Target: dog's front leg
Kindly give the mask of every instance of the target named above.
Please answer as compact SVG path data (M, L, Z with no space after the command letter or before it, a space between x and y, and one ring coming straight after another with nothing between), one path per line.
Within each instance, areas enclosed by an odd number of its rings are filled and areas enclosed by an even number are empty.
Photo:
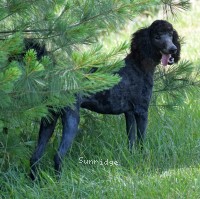
M129 150L132 151L132 148L135 141L136 133L136 125L135 116L133 112L134 111L130 111L125 113L126 125L126 129L128 137L129 145Z
M61 168L62 160L67 151L70 147L76 135L78 130L79 118L79 109L78 105L73 109L69 107L65 108L61 116L62 120L63 129L62 134L62 139L58 150L54 158L55 165L55 169L58 174L61 172Z
M148 113L147 111L145 112L140 114L136 114L135 116L137 127L137 142L141 147L142 149L143 142L145 138L146 133L146 129L148 121Z

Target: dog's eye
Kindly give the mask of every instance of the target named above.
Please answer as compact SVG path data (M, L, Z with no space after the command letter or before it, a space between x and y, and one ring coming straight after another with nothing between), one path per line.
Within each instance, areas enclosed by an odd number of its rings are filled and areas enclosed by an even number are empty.
M156 35L155 34L154 39L159 40L161 39L160 35Z

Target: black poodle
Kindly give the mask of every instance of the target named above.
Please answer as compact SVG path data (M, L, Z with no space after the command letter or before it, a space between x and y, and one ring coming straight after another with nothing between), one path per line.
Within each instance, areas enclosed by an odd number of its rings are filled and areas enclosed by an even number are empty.
M169 22L162 20L155 20L149 27L139 30L135 33L133 35L131 46L131 51L125 59L125 66L118 73L121 77L121 81L112 88L95 94L89 97L78 96L76 103L73 109L69 107L64 108L63 113L61 114L63 129L62 139L57 153L54 158L56 171L61 172L61 167L62 159L71 145L78 131L79 117L79 111L80 107L104 114L112 114L116 115L120 114L124 114L126 119L126 127L130 150L136 140L136 134L137 136L137 141L140 142L144 139L146 131L148 116L148 109L152 93L153 83L153 77L155 68L160 62L165 66L168 64L172 64L180 59L180 48L179 37L177 33ZM52 121L48 121L43 118L41 121L38 143L38 145L31 159L31 178L34 179L36 172L36 165L43 153L46 145L53 133L57 120L60 115L59 113L53 113L53 117Z

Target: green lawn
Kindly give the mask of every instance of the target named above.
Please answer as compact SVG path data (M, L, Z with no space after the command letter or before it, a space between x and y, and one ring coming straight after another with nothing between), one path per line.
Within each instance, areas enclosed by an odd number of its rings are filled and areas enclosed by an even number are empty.
M27 198L45 198L49 199L74 198L120 198L130 198L148 199L167 198L171 199L178 198L195 199L200 198L200 119L200 91L192 96L188 96L182 106L173 111L167 111L159 114L153 107L150 110L148 131L143 152L136 150L131 155L127 149L127 140L123 116L113 116L99 115L83 111L83 115L87 113L87 119L82 119L81 124L82 130L78 136L65 160L62 175L59 181L55 177L53 169L52 157L56 149L56 143L60 138L60 131L58 127L56 134L49 145L44 156L41 161L41 180L32 183L28 177L29 161L34 145L29 142L25 142L24 151L18 155L17 148L13 148L17 157L8 161L8 170L3 170L0 174L0 197L5 199L14 198L18 199ZM178 15L178 19L172 22L180 35L184 37L185 43L182 48L182 58L190 60L196 63L200 63L200 27L199 23L200 15L200 3L194 5L192 10ZM121 34L124 38L128 37L133 30L130 26ZM37 138L36 130L33 130L31 136ZM80 158L87 160L92 160L89 162L81 163ZM148 19L144 23L149 24L154 19ZM91 161L96 160L95 164ZM18 159L18 162L13 161ZM115 161L114 165L111 164Z

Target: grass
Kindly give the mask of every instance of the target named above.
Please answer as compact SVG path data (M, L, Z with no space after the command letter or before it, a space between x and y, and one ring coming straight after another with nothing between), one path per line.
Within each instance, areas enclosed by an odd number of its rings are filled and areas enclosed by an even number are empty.
M32 183L28 177L29 164L28 160L34 147L28 147L27 141L21 156L16 151L18 162L9 159L8 170L0 172L0 198L14 198L18 199L25 198L49 198L92 198L131 198L147 199L162 198L186 198L195 199L200 197L200 138L199 129L200 123L199 119L200 115L200 94L195 94L197 95L188 97L185 101L184 106L177 108L176 111L167 111L160 114L153 108L150 109L148 132L143 153L136 149L131 155L127 149L127 140L125 129L124 118L121 116L115 116L99 115L83 111L83 114L87 114L86 120L82 119L81 124L82 129L65 160L61 178L58 182L54 173L51 160L56 148L55 142L61 138L58 132L49 145L44 156L41 161L41 179ZM197 22L199 15L200 4L198 3L193 7L192 11L182 14L173 24L180 34L185 37L185 44L183 47L182 57L199 64L199 54L200 44L198 36L200 32ZM95 164L80 163L80 156L85 160L98 160L99 162ZM111 162L107 165L107 161L113 161L117 161L118 165L111 165ZM32 135L36 136L35 130ZM150 18L146 23L150 23ZM129 35L126 30L126 35Z

